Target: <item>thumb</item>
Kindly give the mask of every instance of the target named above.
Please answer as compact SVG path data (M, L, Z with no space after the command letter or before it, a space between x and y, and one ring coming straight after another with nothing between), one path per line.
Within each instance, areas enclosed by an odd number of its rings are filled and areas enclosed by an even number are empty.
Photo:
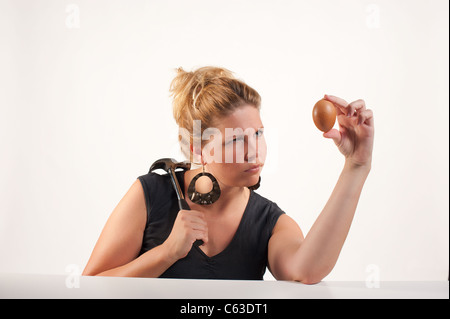
M324 133L323 135L326 139L327 138L333 139L336 145L340 145L341 139L342 138L341 134L338 130L334 129L332 129L329 131Z

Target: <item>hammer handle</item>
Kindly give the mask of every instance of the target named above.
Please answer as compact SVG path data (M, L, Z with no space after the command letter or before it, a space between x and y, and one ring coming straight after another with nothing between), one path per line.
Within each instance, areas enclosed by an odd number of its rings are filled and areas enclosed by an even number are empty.
M184 198L180 198L178 201L178 206L180 209L181 210L191 210L191 209L188 204ZM203 245L203 240L199 239L197 239L194 243L195 246L199 246Z
M173 170L169 170L169 173L175 190L178 198L178 205L180 210L190 210L190 208L184 197L177 179L176 178L175 173ZM195 246L198 246L203 245L204 242L201 240L196 240L194 243Z
M188 204L185 199L180 198L179 200L178 198L178 205L180 210L190 210L190 208Z
M190 210L190 208L185 199L181 198L178 201L179 209L182 210ZM196 240L194 243L195 246L198 246L203 245L204 242L201 240Z
M181 199L181 197L178 201L179 209L182 210L190 210L190 208L185 199ZM204 242L201 240L196 240L194 243L195 246L198 246L203 245Z

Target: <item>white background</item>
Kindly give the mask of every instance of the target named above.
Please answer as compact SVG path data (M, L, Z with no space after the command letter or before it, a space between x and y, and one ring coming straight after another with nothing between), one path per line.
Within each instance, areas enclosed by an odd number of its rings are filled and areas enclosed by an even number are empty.
M75 264L83 268L110 213L137 177L146 173L152 162L161 157L181 157L178 152L177 127L173 119L168 89L176 67L181 66L188 70L208 64L227 67L260 92L263 100L262 114L269 154L258 193L274 201L297 221L306 234L328 199L343 166L343 159L332 141L324 138L314 125L311 116L313 104L327 93L339 96L350 102L361 97L374 112L376 132L372 170L364 188L353 224L336 267L326 280L364 280L375 273L382 280L446 280L448 275L449 241L449 101L448 0L378 0L264 1L260 0L194 1L110 1L36 1L0 0L0 272L64 274L68 265Z

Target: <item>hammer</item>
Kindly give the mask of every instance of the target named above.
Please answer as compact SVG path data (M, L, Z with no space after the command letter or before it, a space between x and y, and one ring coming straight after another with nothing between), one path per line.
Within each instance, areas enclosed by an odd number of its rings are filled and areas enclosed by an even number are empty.
M177 196L179 209L182 210L190 210L190 208L186 201L182 190L177 179L174 171L178 168L185 170L189 170L191 166L190 162L186 161L182 162L178 162L172 158L164 158L158 160L153 163L149 170L149 173L157 169L162 169L167 172L171 179L172 185L173 186ZM198 246L203 244L203 240L196 240L194 244Z

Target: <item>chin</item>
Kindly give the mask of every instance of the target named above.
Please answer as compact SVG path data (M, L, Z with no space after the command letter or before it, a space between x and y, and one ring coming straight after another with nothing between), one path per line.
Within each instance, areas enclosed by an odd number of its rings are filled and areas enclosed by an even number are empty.
M259 182L260 175L258 175L260 174L252 176L247 182L246 181L245 187L251 187L255 185Z

